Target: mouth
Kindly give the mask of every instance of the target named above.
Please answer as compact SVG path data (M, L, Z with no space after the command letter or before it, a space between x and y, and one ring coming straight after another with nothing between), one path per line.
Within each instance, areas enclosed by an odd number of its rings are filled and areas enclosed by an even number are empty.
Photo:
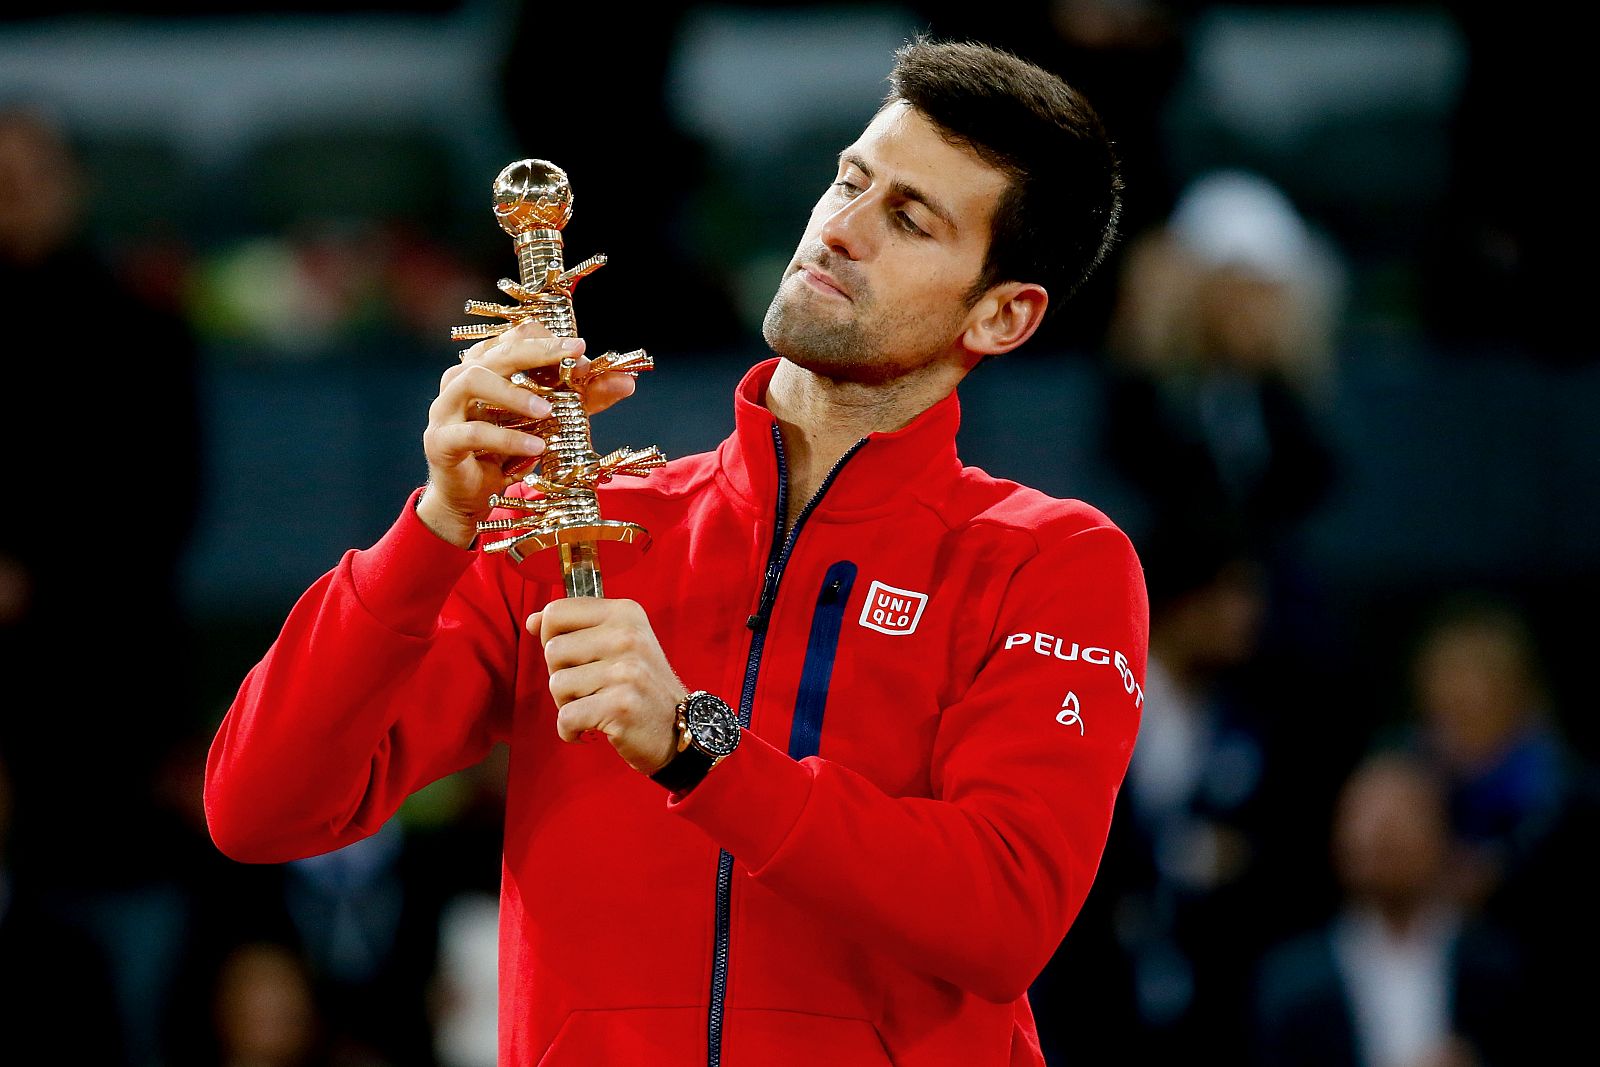
M811 264L801 264L800 273L804 276L804 280L813 288L820 292L849 300L853 298L830 276L819 268Z

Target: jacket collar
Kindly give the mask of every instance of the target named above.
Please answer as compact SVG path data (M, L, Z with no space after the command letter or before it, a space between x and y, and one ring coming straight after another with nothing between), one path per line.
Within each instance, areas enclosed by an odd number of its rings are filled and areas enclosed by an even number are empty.
M838 471L813 516L843 518L892 508L903 494L944 482L962 469L956 450L956 434L960 421L959 400L954 390L897 431L872 433ZM775 357L756 364L744 375L735 392L735 431L718 449L720 467L737 495L767 515L776 507L779 472L773 436L777 421L765 404L766 390L780 360Z

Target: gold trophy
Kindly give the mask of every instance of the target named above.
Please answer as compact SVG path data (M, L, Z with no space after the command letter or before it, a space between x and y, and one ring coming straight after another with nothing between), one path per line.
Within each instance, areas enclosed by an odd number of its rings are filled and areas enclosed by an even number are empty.
M608 371L634 375L653 368L653 360L641 349L624 353L606 352L579 372L577 358L564 358L558 366L512 375L512 383L548 398L553 408L551 416L536 420L493 406L485 414L498 424L542 436L547 450L540 456L509 461L504 469L540 495L524 497L495 494L489 503L513 515L477 523L479 532L508 535L482 545L485 552L503 552L532 578L554 581L556 558L567 596L603 597L600 545L607 545L606 560L624 564L624 551L636 557L648 547L649 535L641 525L601 518L595 488L618 475L644 476L666 462L658 447L620 448L601 457L592 448L590 421L583 402L584 386ZM573 199L566 172L545 160L527 159L509 164L493 182L494 212L502 228L513 238L521 280L500 279L498 289L518 302L515 306L468 300L466 313L508 321L453 327L453 341L473 341L496 336L531 318L559 338L577 337L571 294L577 281L606 263L605 255L595 255L568 270L564 267L562 230L572 214ZM541 551L558 548L558 557Z

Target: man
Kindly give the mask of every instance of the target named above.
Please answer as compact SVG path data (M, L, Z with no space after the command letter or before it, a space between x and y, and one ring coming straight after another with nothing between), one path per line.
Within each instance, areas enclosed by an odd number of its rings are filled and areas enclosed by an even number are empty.
M1401 753L1376 753L1358 767L1340 791L1332 834L1332 860L1345 897L1336 917L1321 930L1299 936L1272 950L1261 964L1257 995L1257 1063L1277 1067L1490 1067L1497 1064L1558 1061L1565 1056L1546 1049L1546 1014L1528 995L1519 950L1492 927L1464 912L1452 889L1452 841L1444 784L1420 759Z
M603 512L645 525L655 542L638 567L606 577L609 599L571 599L469 549L490 494L507 486L502 457L538 454L543 442L476 418L484 404L541 414L547 407L506 380L583 346L524 329L476 346L445 375L425 435L430 481L377 546L348 555L306 594L222 723L207 773L207 808L217 843L239 859L270 862L337 847L377 830L411 790L478 760L497 738L511 742L501 915L501 1062L507 1064L1041 1064L1027 992L1088 892L1137 729L1147 637L1143 579L1128 539L1099 512L961 467L955 452L956 384L979 360L1015 349L1098 262L1114 230L1118 185L1114 160L1093 111L1054 76L982 46L915 41L899 51L889 100L840 158L837 179L818 202L766 319L765 336L779 357L753 367L735 393L736 431L717 449L602 488ZM596 411L631 391L624 378L591 390Z

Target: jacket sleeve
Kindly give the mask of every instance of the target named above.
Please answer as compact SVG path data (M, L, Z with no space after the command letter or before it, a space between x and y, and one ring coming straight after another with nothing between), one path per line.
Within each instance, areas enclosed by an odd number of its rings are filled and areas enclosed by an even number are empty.
M490 569L503 563L448 544L431 533L414 512L415 495L391 529L371 549L351 552L301 596L272 647L244 680L212 743L206 767L204 801L209 830L221 852L245 862L280 862L333 850L377 831L412 791L476 762L508 734L521 622Z
M689 794L671 796L668 809L696 823L735 856L755 879L849 928L856 936L919 970L999 1004L1019 999L1043 968L1083 904L1105 845L1115 798L1130 759L1143 703L1142 685L1148 641L1148 609L1143 576L1130 542L1115 526L1084 529L1043 550L1015 572L1002 601L986 660L961 700L943 710L932 759L933 797L892 797L840 763L813 756L798 761L748 730L737 749Z

